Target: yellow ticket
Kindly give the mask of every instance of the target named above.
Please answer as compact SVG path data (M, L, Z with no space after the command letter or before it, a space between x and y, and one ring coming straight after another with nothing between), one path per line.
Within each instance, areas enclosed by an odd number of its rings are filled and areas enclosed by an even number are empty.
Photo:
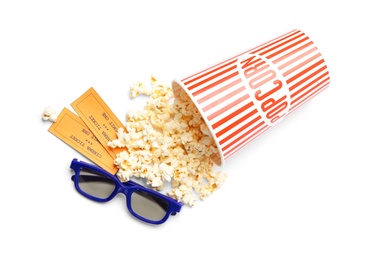
M79 116L89 128L96 137L109 153L115 158L117 154L127 149L125 148L112 148L108 146L108 142L113 140L117 138L117 131L120 127L126 130L125 127L108 106L95 90L92 86L81 96L71 104L73 108Z
M116 174L118 170L114 163L116 157L115 155L108 146L103 146L96 137L87 125L83 121L83 120L66 108L64 108L58 116L57 121L50 126L49 131L60 139L79 152L101 167L112 174Z

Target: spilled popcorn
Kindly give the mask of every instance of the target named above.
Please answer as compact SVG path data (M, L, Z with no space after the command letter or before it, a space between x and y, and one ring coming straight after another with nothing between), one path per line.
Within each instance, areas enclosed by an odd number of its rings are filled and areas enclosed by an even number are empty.
M56 122L57 118L57 111L53 108L49 106L47 106L44 110L44 112L42 116L42 118L44 121L48 121L47 120L52 122Z
M143 110L132 110L127 112L126 119L126 131L119 129L117 135L117 139L111 141L107 144L112 148L119 147L126 147L128 151L124 151L117 155L114 163L119 169L117 176L122 182L128 181L131 177L144 178L147 184L156 190L163 190L165 182L171 183L171 189L167 195L192 207L198 199L204 199L218 188L226 179L226 174L214 170L215 165L210 156L218 156L218 150L207 126L196 107L184 90L175 99L171 87L159 83L155 78L151 76L151 88L146 87L143 83L134 84L130 89L130 97L133 98L141 94L149 95L149 98Z
M139 95L140 94L150 95L151 93L151 89L149 88L141 82L138 82L138 83L131 86L130 89L130 98L133 98Z

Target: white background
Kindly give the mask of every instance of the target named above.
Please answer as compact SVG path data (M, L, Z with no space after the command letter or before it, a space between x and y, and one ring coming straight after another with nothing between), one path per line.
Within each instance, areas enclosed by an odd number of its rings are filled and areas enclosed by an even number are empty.
M0 1L0 12L1 159L0 198L0 259L214 259L223 259L234 255L238 259L368 259L368 231L367 100L367 16L363 1L191 1L43 1ZM192 207L184 206L181 213L160 226L150 226L135 220L127 213L123 195L106 204L99 204L85 199L76 192L70 179L72 173L68 166L74 157L84 159L81 155L47 131L51 123L42 121L41 116L45 107L49 105L61 111L89 88L93 86L119 118L123 121L129 108L144 108L145 98L129 99L129 87L140 80L149 84L150 76L155 75L161 82L169 84L173 78L180 78L214 63L276 37L292 29L301 29L314 41L325 59L330 72L331 82L330 87L231 158L221 169L228 174L228 179L222 187L205 200Z

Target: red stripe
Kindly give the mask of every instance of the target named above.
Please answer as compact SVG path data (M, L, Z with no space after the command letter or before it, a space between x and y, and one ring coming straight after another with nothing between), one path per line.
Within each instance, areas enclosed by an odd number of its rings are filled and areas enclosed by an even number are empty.
M324 60L322 59L317 62L313 64L307 68L300 72L294 76L286 80L286 81L288 84L295 80L296 79L300 77L305 76L307 72L313 69L324 62ZM295 87L291 87L290 90L291 90ZM308 78L312 77L310 76L306 77ZM326 68L326 66L322 67L325 68ZM314 73L312 75L316 73L314 71ZM320 68L318 71L321 70Z
M266 123L262 122L256 126L243 135L242 138L247 137L247 138L240 142L235 146L230 149L230 145L227 145L226 148L223 149L224 153L224 156L226 156L233 152L234 151L238 151L251 141L253 140L258 136L271 127L268 126L264 124ZM255 129L259 129L251 135L249 135L251 132L255 130ZM241 138L237 138L240 139L237 141L240 141ZM263 127L261 126L264 125Z
M316 78L312 81L307 84L303 87L299 89L293 93L292 93L290 97L292 98L290 99L292 99L301 92L309 87L314 84L321 79L326 76L328 76L328 72L324 72L326 73L322 74Z
M317 48L313 48L305 52L290 60L284 64L279 66L278 68L280 71L286 67L292 64L311 53L317 50ZM306 46L307 46L311 44L310 42L309 44L303 45ZM296 53L295 51L293 54ZM289 54L288 56L290 56ZM299 51L300 53L300 50Z
M208 120L211 120L218 116L222 114L231 108L235 106L249 98L249 94L244 95L246 96L242 96L238 99L231 103L208 116Z
M198 103L200 104L209 99L222 93L228 89L240 83L241 83L241 79L239 78L234 81L228 84L213 92L199 99L198 98ZM244 86L243 88L245 89Z
M234 112L229 115L216 123L212 125L212 128L215 129L221 125L228 121L232 118L244 111L248 109L254 105L254 104L252 101L247 104Z
M234 96L244 91L245 89L245 87L241 86L241 87L230 93L217 100L212 102L208 105L203 108L204 113L205 112L210 109L224 102Z
M327 82L317 90L309 96L302 100L297 104L296 104L290 108L289 113L285 116L288 116L293 112L297 110L297 108L298 108L310 100L315 96L321 92L328 87L329 83L330 82Z
M199 79L218 70L231 64L237 61L237 59L233 59L237 57L232 57L220 63L218 63L210 67L200 71L196 73L186 77L181 80L184 84L190 84L190 83ZM220 64L224 64L218 67ZM208 71L211 69L212 69L214 70ZM226 63L226 62L231 61L228 63ZM216 68L214 69L212 68ZM207 73L204 73L205 72ZM202 74L203 73L205 74ZM200 76L197 76L198 75ZM196 76L198 77L195 77ZM196 78L193 78L194 77ZM189 81L186 81L187 80Z
M239 74L237 71L223 78L221 78L218 80L205 87L202 88L192 93L194 97L195 96L196 96L222 83L232 78L236 78Z
M322 81L314 86L315 87L311 88L300 96L292 101L291 100L291 105L292 105L297 101L309 93L313 90L315 89L324 83L328 82L329 81L329 77L328 77Z
M267 56L266 58L270 59L275 56L286 51L287 50L292 48L293 47L298 45L303 42L307 40L308 40L310 39L306 36L307 37L303 38L296 42L290 45L288 45L284 48L280 50L279 50L276 52ZM290 41L283 43L278 46L277 45L274 49L284 45L289 42L291 41L290 39ZM295 38L297 38L296 36ZM292 40L294 40L293 38Z
M258 121L262 119L261 116L258 116L246 124L241 127L237 130L233 132L225 138L219 141L220 144L222 144L226 142L238 134L254 124ZM233 123L233 124L227 127L215 135L218 137L228 132L234 127L238 124ZM247 119L257 112L254 109L252 112L243 117L241 121L243 121ZM226 150L226 147L230 146L235 143L245 135L247 135L248 132L244 134L243 135L232 142L227 146L222 149ZM264 123L264 121L263 120L260 124ZM253 130L255 129L253 128L252 128Z
M311 78L315 77L317 75L326 69L328 68L325 66L323 66L311 74L300 81L291 86L290 85L289 91L291 92L297 87ZM312 67L314 68L315 67L314 65L309 68L308 68L304 71L309 71L311 68ZM293 77L297 78L296 76L300 76L304 75L299 73L299 74L295 76ZM317 62L319 63L318 66L321 63L323 63L323 59L322 62ZM287 83L289 83L289 80L287 80Z
M295 71L302 67L306 66L309 63L321 56L321 55L322 54L319 53L315 54L315 55L311 57L299 64L294 67L283 73L284 78L285 77Z
M287 37L281 40L286 40L284 39L290 38L290 39L288 39L288 40L284 42L278 41L278 43L279 44L275 45L276 42L269 46L272 46L272 48L268 49L261 53L259 54L261 55L265 54L273 50L278 47L286 44L290 42L303 36L304 36L304 33L298 34L300 35L294 35L300 32L295 32L297 33L292 34ZM293 36L295 37L289 38L292 36Z
M295 54L296 53L300 52L304 49L313 44L312 42L309 42L305 44L296 49L291 51L292 52L287 53L284 55L273 61L274 64L276 64L285 59ZM292 63L301 58L296 57L298 58L295 58L285 64L278 67L280 70ZM314 51L318 49L315 47L308 51L308 55L311 51ZM302 55L301 57L303 57Z
M265 126L262 128L254 134L249 138L241 143L241 144L234 148L228 151L224 156L227 159L231 157L246 146L248 144L259 136L261 135L269 129L270 127Z
M184 83L186 85L188 85L194 81L204 78L205 79L187 88L189 89L189 90L199 86L210 80L219 76L237 67L235 66L232 64L236 62L236 60L234 60L232 61L214 69L207 72L203 74ZM207 78L204 77L207 76L210 74L217 72L218 71L220 71L220 73L218 73ZM225 70L221 70L230 65L233 65L229 68Z
M300 32L298 29L297 31L279 39L280 40L273 41L272 43L262 46L264 47L257 48L251 52L250 53L254 54L269 47L274 45L294 35L298 33L300 33ZM299 37L305 34L302 33Z

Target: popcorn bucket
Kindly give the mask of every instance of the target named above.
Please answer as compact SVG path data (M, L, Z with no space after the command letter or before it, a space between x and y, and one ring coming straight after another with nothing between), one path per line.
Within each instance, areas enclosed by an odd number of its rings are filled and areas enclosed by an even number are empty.
M316 95L329 86L329 73L324 60L314 43L301 30L293 30L277 38L236 55L201 71L180 79L172 81L172 86L175 97L179 95L181 89L185 90L198 109L210 130L219 150L219 157L212 158L216 164L220 166L231 157L253 140L269 129Z

